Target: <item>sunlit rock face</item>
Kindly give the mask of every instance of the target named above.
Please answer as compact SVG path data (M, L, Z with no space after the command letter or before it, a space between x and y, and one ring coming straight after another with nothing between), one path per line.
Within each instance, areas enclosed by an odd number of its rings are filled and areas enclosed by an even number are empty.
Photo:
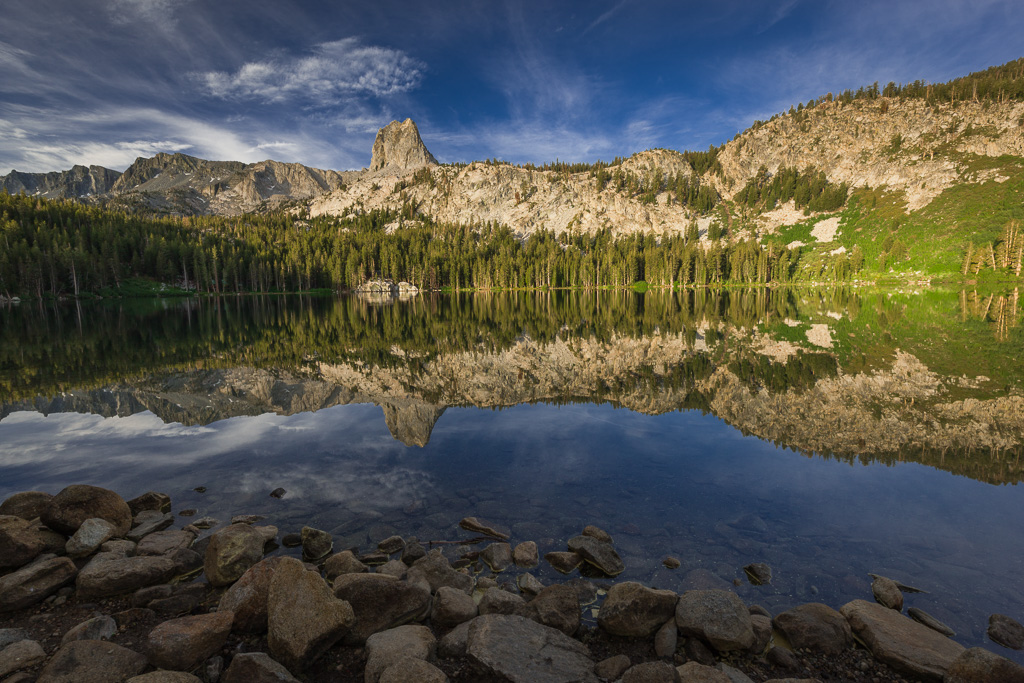
M402 173L438 163L423 143L416 124L409 118L402 122L394 121L378 131L372 150L371 172L386 170Z

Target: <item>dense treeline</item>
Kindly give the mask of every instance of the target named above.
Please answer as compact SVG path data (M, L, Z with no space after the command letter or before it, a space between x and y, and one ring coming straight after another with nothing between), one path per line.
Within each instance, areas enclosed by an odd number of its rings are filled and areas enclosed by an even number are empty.
M740 204L766 211L775 208L777 204L793 200L797 208L807 208L813 211L833 211L842 207L846 202L849 191L848 183L830 183L823 172L810 168L802 172L790 167L780 167L775 174L771 174L763 164L741 191L735 195L734 201Z
M521 241L506 227L495 224L454 225L433 223L427 216L408 221L400 212L377 211L342 219L334 217L298 218L289 214L246 215L238 217L151 218L63 201L52 201L0 193L0 294L42 297L112 292L130 278L145 278L191 290L213 293L351 289L372 278L383 277L431 288L508 288L629 286L641 281L660 286L787 282L795 271L801 252L774 245L761 246L752 241L698 243L693 233L661 238L640 233L616 238L608 229L593 236L540 231ZM830 277L842 280L850 275L849 265L840 263Z

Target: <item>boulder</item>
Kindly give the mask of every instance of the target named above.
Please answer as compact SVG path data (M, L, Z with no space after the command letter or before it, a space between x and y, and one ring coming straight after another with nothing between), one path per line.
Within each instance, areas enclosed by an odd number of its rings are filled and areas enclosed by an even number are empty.
M873 581L871 587L874 598L879 604L897 611L901 611L903 606L903 595L895 581L883 576L876 576Z
M271 582L275 571L284 558L279 556L262 560L249 569L233 584L229 587L220 600L218 609L234 612L234 621L233 630L244 633L265 633L268 627L268 600Z
M324 570L326 578L330 581L343 574L354 573L363 573L369 571L369 567L358 559L353 552L349 550L345 550L330 557L324 562Z
M847 619L855 636L863 642L876 658L888 664L898 671L918 677L924 680L940 681L954 660L964 651L964 647L953 641L889 608L863 600L854 600L843 606L840 611Z
M377 568L376 573L390 576L401 579L405 577L408 571L408 567L400 560L396 559L392 559Z
M36 524L17 516L0 516L0 570L22 567L40 555L46 549L47 545L45 538L40 533Z
M99 553L79 573L75 583L81 599L89 600L132 592L144 587L166 583L180 573L179 565L174 558L165 556L155 557L122 557L108 553Z
M352 606L343 600L338 600L318 573L307 571L301 562L293 558L282 558L271 578L268 600L268 644L272 656L291 668L299 669L309 664L348 633L357 620Z
M396 173L402 173L426 166L435 166L437 162L424 145L416 125L412 120L407 118L404 122L393 121L383 128L379 129L373 145L370 171L388 171Z
M413 563L408 574L408 582L424 582L429 585L430 591L434 592L442 586L448 586L467 593L472 591L475 583L472 577L455 570L443 555L439 549L434 549L425 556Z
M434 596L431 612L431 623L442 628L452 628L477 616L477 605L471 596L459 590L446 586L439 588Z
M622 675L621 683L676 683L680 681L679 674L671 663L661 661L639 663L631 667Z
M570 586L559 584L554 584L543 589L526 606L525 615L541 624L557 629L567 635L571 636L578 630L581 620L581 612L579 599L575 590Z
M156 667L179 671L189 671L195 669L215 653L224 645L231 630L234 614L228 611L188 616L170 620L157 625L150 633L148 639L148 649L150 662Z
M521 591L523 593L530 596L535 596L545 587L534 575L527 573L519 575L516 580L517 585Z
M143 672L148 664L145 656L124 647L104 641L77 640L61 646L40 672L37 683L111 683L124 681Z
M679 597L675 613L677 625L681 634L700 638L719 651L740 650L747 650L754 643L754 635L749 613L746 607L737 595L728 590L689 590Z
M75 533L84 521L91 518L100 518L112 523L115 529L115 536L125 536L131 528L132 514L126 502L116 493L107 489L88 485L73 485L65 488L52 498L41 516L43 523L50 528L69 536Z
M519 567L529 569L537 566L539 562L539 557L537 544L532 541L526 541L515 546L513 550L513 562Z
M437 642L428 627L417 625L404 625L374 634L366 640L366 650L367 660L364 671L364 683L377 683L382 673L403 658L411 658L421 660L434 660Z
M748 650L755 654L761 654L764 652L771 640L773 630L772 619L759 613L751 613L751 622L754 634L754 641Z
M174 516L170 513L162 513L158 511L143 511L135 516L133 523L134 527L125 535L128 539L137 543L150 534L164 530L171 526L174 521Z
M406 544L401 555L401 561L409 567L418 560L426 556L427 552L423 545L417 541L411 539L406 542Z
M582 535L591 537L605 543L612 544L613 540L609 533L598 527L593 525L587 525L580 534Z
M176 551L190 548L195 538L195 534L182 530L161 530L147 535L139 541L135 553L141 556L156 556L170 554Z
M466 651L467 658L484 672L512 683L563 683L570 680L579 683L599 683L594 671L594 663L586 646L556 630L520 616L491 614L480 616L469 622Z
M389 576L377 574L345 574L336 578L333 584L335 596L349 603L356 617L356 624L345 637L345 642L351 644L363 643L372 634L425 618L429 614L431 606L430 592L425 584L399 580Z
M38 556L32 563L14 572L0 577L0 613L21 609L37 603L57 592L60 588L73 581L78 572L74 563L68 558L49 555Z
M1018 664L982 648L972 648L963 652L952 662L943 679L944 683L1024 683L1024 668Z
M590 536L580 535L569 539L568 544L569 551L576 553L586 561L608 576L616 576L624 571L625 567L620 557L611 544Z
M606 631L614 635L630 637L650 637L667 621L674 617L678 596L672 591L650 589L636 582L625 582L612 585L598 614L598 625Z
M409 657L403 657L383 671L377 683L409 683L413 681L417 683L448 683L449 679L440 669L426 661Z
M492 587L485 591L479 603L479 611L480 615L489 614L516 614L523 615L526 611L526 604L524 599L520 596L497 587Z
M227 586L240 578L245 571L262 559L265 544L262 535L250 525L242 523L236 523L222 529L213 534L205 551L204 570L208 580L214 586Z
M306 526L302 528L300 535L302 542L303 554L304 558L311 560L318 560L327 556L333 548L333 536L328 532Z
M490 544L481 551L479 558L494 572L502 573L512 562L512 550L510 544L503 542Z
M732 683L730 677L725 673L712 666L707 665L696 662L688 662L676 669L681 683Z
M90 518L83 522L65 545L65 551L69 557L76 558L85 557L97 551L103 543L112 538L116 530L113 524L106 520L98 518Z
M461 658L465 656L470 622L463 622L444 635L437 644L437 650L438 656L446 659L457 658Z
M1007 648L1018 650L1024 649L1024 626L1009 616L997 613L990 615L987 634L993 641Z
M263 652L237 654L233 657L230 665L220 679L220 683L299 683L284 666Z
M794 648L805 648L824 653L837 654L853 646L853 636L849 624L844 616L837 611L821 603L810 603L795 607L776 616L773 624L787 639Z
M30 521L41 517L53 496L44 492L28 491L14 494L0 504L0 516L15 516Z
M595 665L594 672L600 678L609 681L615 681L620 679L623 674L631 667L631 661L628 655L620 654L605 659Z
M16 671L33 667L45 661L46 654L41 645L35 640L24 639L5 646L0 646L0 678L3 678Z
M108 640L116 634L118 630L117 622L109 616L102 615L87 620L77 625L66 632L62 638L61 646L75 640Z
M655 653L660 657L672 657L676 651L678 644L678 629L673 616L656 632L654 641Z
M169 512L171 507L171 498L166 494L150 491L128 501L127 502L131 513L133 517L144 511Z
M583 558L575 552L550 552L545 554L544 558L554 569L563 574L568 574L575 570L583 562Z

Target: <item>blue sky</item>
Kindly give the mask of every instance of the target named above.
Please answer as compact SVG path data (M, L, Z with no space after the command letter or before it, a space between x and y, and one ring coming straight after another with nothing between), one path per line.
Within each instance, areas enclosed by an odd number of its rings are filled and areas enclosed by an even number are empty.
M28 0L7 3L0 26L0 172L58 170L89 162L121 170L139 156L178 151L210 159L294 161L337 170L366 167L376 130L393 119L414 118L430 151L442 162L496 157L516 162L591 161L651 148L702 149L722 143L753 122L825 93L880 82L941 81L1024 56L1024 14L1019 0L720 0L716 3L609 0L574 2L376 0L356 3L297 0Z

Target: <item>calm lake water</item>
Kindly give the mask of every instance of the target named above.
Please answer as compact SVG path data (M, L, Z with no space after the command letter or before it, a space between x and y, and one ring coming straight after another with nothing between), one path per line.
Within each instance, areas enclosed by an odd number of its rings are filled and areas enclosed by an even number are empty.
M1020 457L1024 440L1024 334L1017 292L890 292L742 290L733 292L426 295L407 301L284 297L17 306L0 310L0 499L29 488L53 493L71 483L110 487L128 498L153 489L171 494L175 511L191 508L226 522L233 513L263 514L285 534L307 524L333 532L336 546L367 549L394 533L430 542L468 537L456 524L470 514L511 530L513 543L534 539L543 553L560 549L588 523L609 530L628 569L621 577L662 588L731 587L746 601L777 611L811 600L835 606L871 595L869 573L883 574L927 591L905 599L955 628L963 645L982 645L1021 661L1021 656L986 640L985 627L992 611L1024 619L1024 495ZM775 576L770 586L751 586L741 567L752 562L768 562ZM535 572L546 582L560 577L544 562ZM661 564L670 555L682 562L674 571ZM278 486L289 492L281 501L268 496ZM461 548L443 546L453 559Z

